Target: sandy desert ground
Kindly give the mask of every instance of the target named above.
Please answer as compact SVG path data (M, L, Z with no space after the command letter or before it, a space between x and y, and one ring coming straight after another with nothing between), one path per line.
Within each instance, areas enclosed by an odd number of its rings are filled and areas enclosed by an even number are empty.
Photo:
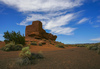
M37 52L42 51L43 54L45 58L43 59L38 60L36 63L36 64L29 65L25 66L14 66L13 63L19 56L18 56L20 52L21 51L17 51L5 52L0 50L0 69L100 69L100 55L98 55L95 51L87 50L86 48L82 47L81 48L77 47L66 47L65 49L53 47L49 48L51 47L42 46L44 47L40 46L42 47L38 46L33 46L35 47L31 47L31 52Z

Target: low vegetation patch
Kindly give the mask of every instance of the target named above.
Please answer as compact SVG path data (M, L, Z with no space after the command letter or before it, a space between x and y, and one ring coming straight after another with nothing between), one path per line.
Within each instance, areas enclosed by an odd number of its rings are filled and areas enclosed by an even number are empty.
M97 51L98 54L100 54L100 43L96 43L94 44L90 44L85 47L90 50L94 50Z
M23 45L21 44L15 44L15 42L11 42L7 44L3 47L2 48L1 50L6 51L17 51L22 49L23 47Z
M42 54L40 53L34 54L36 53L31 53L29 49L29 47L24 47L19 55L21 57L17 60L16 64L21 65L19 66L25 65L34 64L36 59L43 59L44 58Z
M46 41L46 39L43 39L43 41Z
M51 40L47 40L50 42L51 44Z
M40 41L39 44L45 45L47 43L44 41Z
M100 54L100 49L99 50L98 48L97 53Z
M100 54L100 43L95 43L87 44L89 43L85 44L69 44L69 46L76 47L85 47L89 50L92 50L97 51L98 54ZM68 44L67 43L67 45L68 45Z
M61 45L60 46L59 44L54 47L63 48L65 47L62 45Z
M39 43L39 46L42 46L42 43Z
M37 45L37 43L35 42L31 42L31 45Z
M98 46L92 45L88 45L87 48L89 50L98 50Z
M89 50L92 50L90 49L94 46L88 45L86 48Z

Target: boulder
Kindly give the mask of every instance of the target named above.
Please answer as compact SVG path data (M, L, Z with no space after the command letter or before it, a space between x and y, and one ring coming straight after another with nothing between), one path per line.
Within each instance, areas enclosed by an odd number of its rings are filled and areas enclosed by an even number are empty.
M52 33L46 33L46 32L42 27L42 22L38 21L34 21L33 20L32 25L30 25L26 26L25 35L25 40L28 41L34 41L34 39L45 39L52 40L56 40L57 36L55 35L50 34Z

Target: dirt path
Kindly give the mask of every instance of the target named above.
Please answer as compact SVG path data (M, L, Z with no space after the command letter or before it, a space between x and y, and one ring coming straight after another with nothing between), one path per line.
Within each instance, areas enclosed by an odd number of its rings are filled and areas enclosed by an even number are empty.
M85 48L71 48L69 49L60 50L52 51L44 51L43 54L45 58L41 60L40 60L34 65L25 66L18 68L15 69L100 69L100 54L99 56L96 52L88 50ZM10 52L9 56L10 56L7 60L6 56L3 56L7 54L8 56L8 53L2 52L0 50L0 62L1 60L0 65L0 69L4 69L7 67L5 67L7 63L10 63L8 62L12 59L14 59L18 57L17 53L18 55L18 52ZM11 56L14 55L16 56Z

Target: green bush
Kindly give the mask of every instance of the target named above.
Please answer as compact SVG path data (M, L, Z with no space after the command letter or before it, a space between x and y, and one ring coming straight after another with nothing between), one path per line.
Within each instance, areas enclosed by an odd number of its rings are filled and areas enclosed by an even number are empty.
M42 43L39 43L39 46L42 46Z
M64 48L64 46L62 45L58 45L60 44L56 45L55 47Z
M31 57L31 53L29 49L29 47L25 47L23 48L22 49L22 50L20 54L18 55L22 58L30 58Z
M93 45L89 45L88 44L87 49L92 50L97 50L98 48L98 47Z
M99 42L97 53L100 54L100 44Z
M90 48L92 49L90 50L97 50L99 48L95 46L94 46Z
M52 44L51 41L50 44Z
M48 41L51 43L51 40Z
M37 45L37 43L35 42L31 42L31 45Z
M2 50L5 51L17 51L22 49L23 45L21 44L19 44L15 45L15 42L11 42L7 44L6 43L5 47L2 47Z
M46 39L43 39L43 41L46 41Z
M40 59L44 58L42 54L38 53L39 54L32 53L30 52L29 47L24 47L19 55L21 58L17 60L16 64L17 63L19 65L26 65L33 64L35 60L36 59Z
M77 47L86 47L83 45L77 45Z
M23 46L22 44L19 44L15 45L15 46L14 50L17 51L18 50L22 50Z
M30 46L32 45L28 44L26 45L25 46L25 47L29 47L30 50Z
M5 34L2 36L6 39L5 40L4 39L5 43L9 43L10 41L14 41L16 45L17 44L20 44L25 45L25 38L23 34L23 37L20 33L20 31L16 33L15 31L9 32L8 31L3 33Z
M92 50L90 49L94 46L87 46L87 49L90 50Z
M24 59L20 58L18 60L17 58L16 64L20 66L25 65L27 65L32 64L30 60L28 59L30 58L22 58Z
M100 54L100 49L99 50L98 48L97 53Z
M44 58L42 54L38 53L37 54L33 53L31 53L31 57L29 58L30 60L35 59L40 59Z

